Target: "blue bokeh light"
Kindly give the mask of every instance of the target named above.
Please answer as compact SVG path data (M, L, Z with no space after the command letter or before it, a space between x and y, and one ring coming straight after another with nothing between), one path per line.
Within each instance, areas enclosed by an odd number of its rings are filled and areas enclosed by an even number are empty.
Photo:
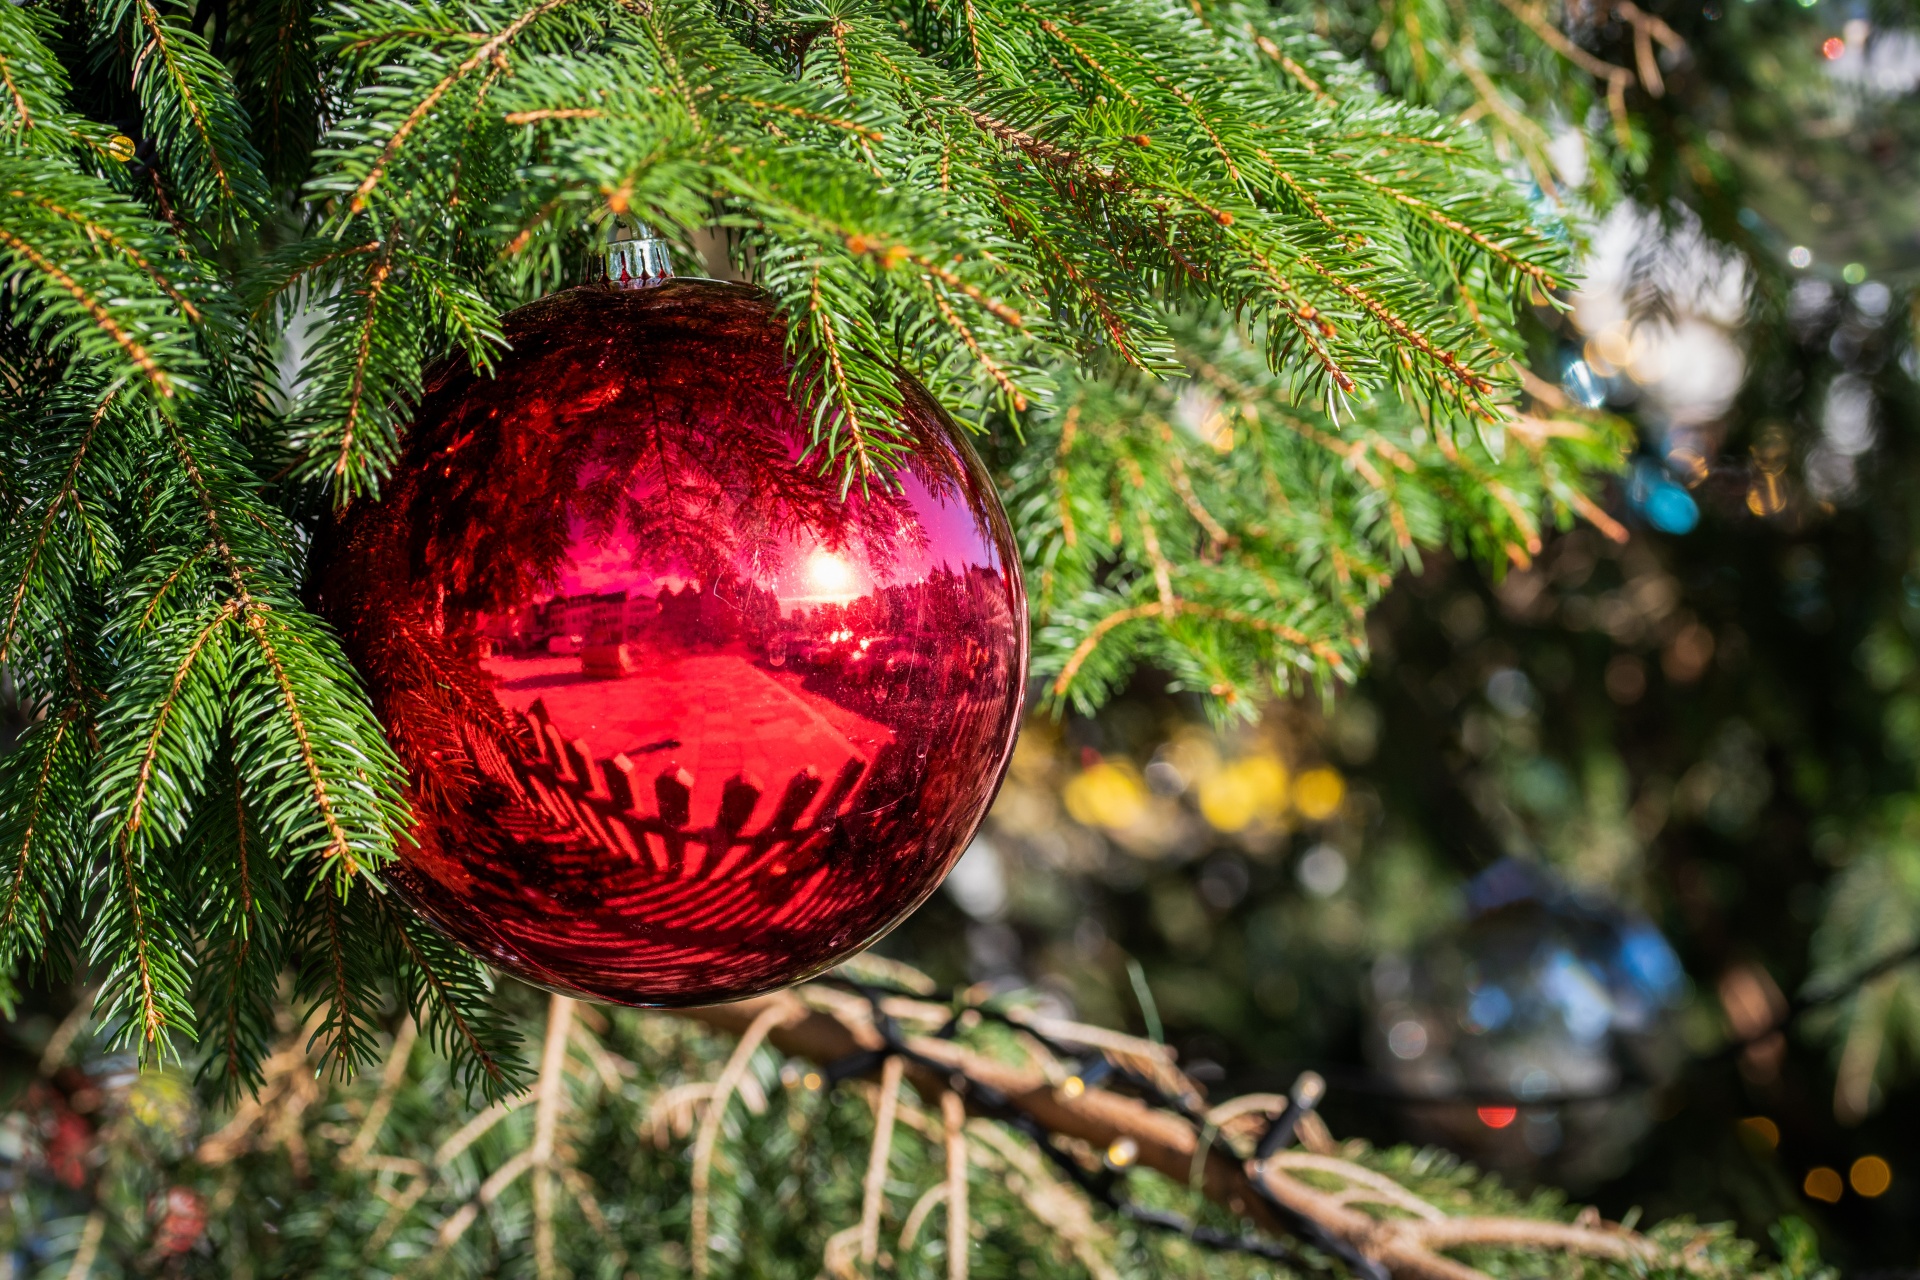
M1568 362L1563 373L1562 387L1574 401L1587 408L1597 408L1604 404L1608 393L1604 381L1597 377L1585 360L1576 358Z
M1643 461L1636 465L1628 486L1628 499L1633 508L1655 529L1672 535L1685 535L1698 526L1700 519L1700 507L1687 490L1670 478L1662 468L1650 462Z

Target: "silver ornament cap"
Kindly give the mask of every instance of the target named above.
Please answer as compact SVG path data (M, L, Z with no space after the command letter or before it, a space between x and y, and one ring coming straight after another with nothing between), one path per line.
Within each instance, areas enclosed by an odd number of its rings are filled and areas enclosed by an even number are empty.
M586 274L588 283L628 289L645 289L664 283L674 275L667 244L643 223L620 214L607 222L604 244L589 254Z

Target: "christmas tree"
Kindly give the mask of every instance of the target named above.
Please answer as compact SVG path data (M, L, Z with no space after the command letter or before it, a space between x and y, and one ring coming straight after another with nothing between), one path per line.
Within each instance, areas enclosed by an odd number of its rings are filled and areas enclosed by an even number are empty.
M1782 273L1769 219L1742 206L1740 151L1695 103L1739 83L1754 49L1812 67L1819 15L1746 9L1663 20L1630 4L1558 13L1516 4L1319 8L990 4L812 8L600 3L163 7L0 8L7 387L6 665L19 734L4 760L5 959L32 1083L15 1130L39 1163L13 1187L18 1257L50 1272L866 1273L1266 1273L1327 1268L1408 1275L1759 1268L1731 1231L1673 1221L1641 1234L1502 1187L1435 1153L1338 1143L1317 1119L1318 1079L1210 1107L1149 1020L1144 1040L1066 1020L1030 996L937 991L915 971L873 961L834 982L684 1018L596 1010L502 986L379 887L410 829L404 774L336 638L308 607L313 540L346 504L384 492L433 363L450 352L484 372L502 357L502 313L572 283L611 228L636 219L712 275L751 280L784 321L792 395L839 490L868 492L903 455L903 372L969 427L1005 492L1032 594L1034 670L1053 709L1093 713L1147 669L1227 724L1279 697L1333 694L1367 669L1369 608L1437 555L1519 581L1576 521L1624 536L1596 487L1633 444L1623 420L1560 389L1556 334L1576 248L1623 186ZM1808 1232L1790 1224L1776 1238L1782 1275L1818 1268ZM1758 493L1779 476L1758 427L1697 450L1753 445ZM1832 943L1829 974L1853 972L1854 948Z

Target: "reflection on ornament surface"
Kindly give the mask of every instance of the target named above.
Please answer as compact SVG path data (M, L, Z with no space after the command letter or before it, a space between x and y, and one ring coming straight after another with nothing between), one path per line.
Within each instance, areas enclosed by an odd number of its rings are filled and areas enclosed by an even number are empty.
M1376 964L1370 993L1375 1018L1367 1049L1375 1067L1406 1095L1408 1121L1423 1140L1440 1142L1491 1168L1572 1186L1589 1185L1618 1169L1650 1122L1650 1094L1672 1079L1679 1057L1671 1016L1683 991L1684 975L1670 947L1647 920L1617 907L1581 898L1529 865L1507 859L1484 872L1469 886L1469 919L1410 958L1389 957Z
M344 637L408 773L417 831L386 879L443 931L503 969L546 987L624 1003L682 1005L743 997L812 975L873 941L932 892L967 842L997 787L1018 725L1026 658L1026 613L1013 540L989 479L949 418L905 380L906 462L848 494L807 450L810 430L789 398L784 333L760 294L745 287L681 280L642 292L577 288L516 311L505 323L511 349L488 380L457 364L430 377L407 450L382 501L352 506L316 554L318 604Z

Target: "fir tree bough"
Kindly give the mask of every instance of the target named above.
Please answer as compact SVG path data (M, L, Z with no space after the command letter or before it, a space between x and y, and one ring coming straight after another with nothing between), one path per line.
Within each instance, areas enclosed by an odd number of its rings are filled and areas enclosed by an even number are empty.
M1363 610L1424 545L1525 564L1546 528L1588 511L1582 475L1617 464L1621 443L1606 422L1520 401L1521 315L1564 283L1570 237L1469 127L1391 96L1284 13L1238 4L976 0L738 4L725 0L479 0L463 5L232 0L216 5L36 2L0 6L0 249L5 261L0 654L33 723L0 765L0 971L78 966L98 980L104 1021L144 1056L195 1054L205 1077L233 1094L263 1079L276 984L285 975L323 1067L346 1071L374 1059L376 1027L396 995L481 1094L507 1097L527 1078L482 972L384 896L377 876L408 830L399 769L336 642L301 603L307 546L330 508L379 490L430 362L452 350L484 367L500 346L499 312L570 281L609 217L637 217L683 245L723 238L734 269L768 289L788 325L794 395L811 417L818 461L850 486L885 482L904 370L990 439L1030 563L1041 670L1056 698L1091 707L1143 658L1226 706L1247 710L1266 692L1350 677L1364 660Z

